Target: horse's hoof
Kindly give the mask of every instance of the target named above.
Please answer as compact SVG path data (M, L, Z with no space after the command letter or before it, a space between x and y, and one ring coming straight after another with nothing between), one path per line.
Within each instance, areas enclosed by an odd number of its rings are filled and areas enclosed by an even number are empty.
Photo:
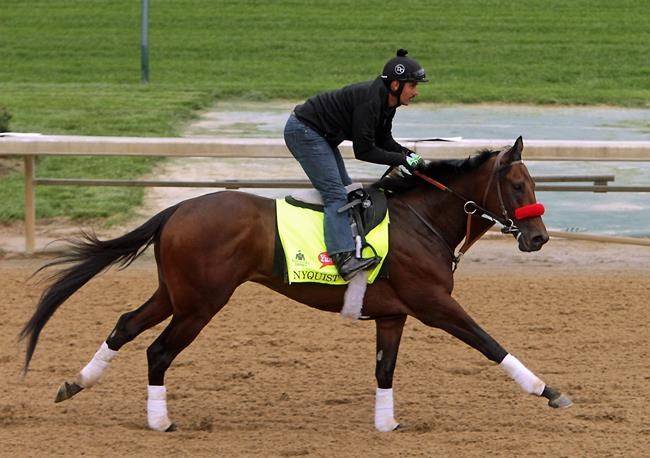
M560 394L560 395L554 398L549 400L548 405L553 408L566 408L570 407L573 403L569 397L563 394Z
M58 403L71 398L84 389L84 388L76 383L63 382L59 388L54 402Z
M173 432L177 430L178 429L175 423L172 422L169 427L164 431L167 432Z
M553 408L566 408L570 407L573 403L570 398L559 391L547 385L544 389L541 395L549 400L548 405Z
M375 427L378 432L391 432L397 430L400 426L401 425L394 420L378 425L376 423Z

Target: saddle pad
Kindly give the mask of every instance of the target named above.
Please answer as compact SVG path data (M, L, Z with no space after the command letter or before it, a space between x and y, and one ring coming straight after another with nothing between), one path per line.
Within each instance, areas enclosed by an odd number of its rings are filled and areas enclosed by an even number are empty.
M332 260L326 251L324 240L324 216L322 212L290 205L283 199L276 199L277 228L284 252L289 283L320 283L334 285L342 285L347 283L339 274ZM388 252L388 235L389 217L387 212L383 221L366 236L366 241L373 246L382 260L370 273L368 277L368 283L372 283L377 278ZM363 253L365 257L373 256L372 250L366 246Z

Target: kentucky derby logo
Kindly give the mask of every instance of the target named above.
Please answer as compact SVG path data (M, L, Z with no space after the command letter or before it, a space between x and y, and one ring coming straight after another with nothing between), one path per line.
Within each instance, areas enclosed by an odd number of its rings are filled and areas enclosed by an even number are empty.
M331 265L335 265L332 259L328 253L327 252L323 252L318 255L318 259L321 264L320 268Z
M297 265L304 266L308 263L306 263L305 255L299 250L298 250L294 257L295 264Z
M402 75L405 71L405 66L402 64L397 64L394 68L395 73L398 75Z

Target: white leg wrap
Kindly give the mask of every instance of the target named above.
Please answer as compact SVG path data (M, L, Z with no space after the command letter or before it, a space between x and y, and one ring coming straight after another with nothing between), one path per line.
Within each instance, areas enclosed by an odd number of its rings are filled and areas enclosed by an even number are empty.
M154 386L148 385L147 415L148 425L150 429L163 432L167 430L172 424L168 417L166 398L166 390L165 386Z
M503 360L500 365L509 376L520 385L521 388L527 393L539 396L541 395L545 387L545 383L524 366L518 359L510 354L508 354Z
M368 271L360 271L350 281L344 295L344 304L340 313L344 318L348 318L356 321L361 315L363 300L367 287Z
M98 382L109 365L110 361L116 356L118 352L113 350L109 349L107 343L103 342L99 349L88 364L79 372L77 379L77 383L84 388L89 388Z
M376 392L375 413L375 428L381 432L389 432L394 430L400 425L394 420L393 401L393 389L385 389L377 388Z

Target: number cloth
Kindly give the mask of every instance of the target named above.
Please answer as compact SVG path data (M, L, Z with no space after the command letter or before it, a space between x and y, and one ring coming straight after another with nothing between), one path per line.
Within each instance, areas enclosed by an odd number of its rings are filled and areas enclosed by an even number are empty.
M294 206L289 204L283 199L276 199L277 225L281 242L284 250L289 283L319 283L335 285L348 284L339 274L331 258L327 253L324 241L323 222L323 213L318 211ZM383 221L366 236L366 241L375 248L377 253L382 259L378 266L369 272L368 283L373 283L380 271L388 251L388 238L389 216L387 212ZM364 257L370 257L375 254L367 246L362 253Z

